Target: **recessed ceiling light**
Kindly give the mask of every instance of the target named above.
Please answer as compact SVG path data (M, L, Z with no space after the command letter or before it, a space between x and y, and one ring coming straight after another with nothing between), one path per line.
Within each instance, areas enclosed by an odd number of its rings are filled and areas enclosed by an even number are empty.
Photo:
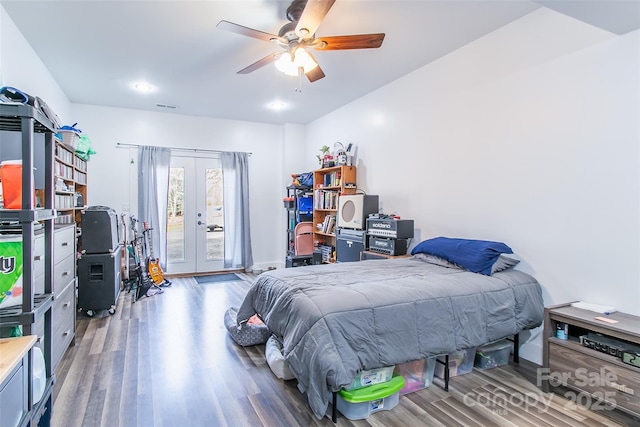
M145 93L151 92L153 89L153 88L150 84L146 83L135 83L133 88L140 92Z
M275 101L268 104L268 108L275 111L280 111L286 109L287 105L287 104L281 101Z

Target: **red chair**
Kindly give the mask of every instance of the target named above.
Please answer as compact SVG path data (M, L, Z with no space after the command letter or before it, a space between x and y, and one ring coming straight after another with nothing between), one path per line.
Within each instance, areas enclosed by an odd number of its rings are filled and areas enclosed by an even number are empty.
M299 222L295 227L294 231L295 253L296 256L312 255L314 247L313 242L313 222Z

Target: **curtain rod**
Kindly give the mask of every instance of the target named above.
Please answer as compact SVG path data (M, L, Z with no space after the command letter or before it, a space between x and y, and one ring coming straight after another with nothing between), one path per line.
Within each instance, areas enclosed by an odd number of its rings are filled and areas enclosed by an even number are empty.
M232 151L219 150L205 149L192 148L170 147L160 147L163 148L167 148L171 150L182 151L198 152L209 153L213 153L234 152ZM126 143L116 143L116 147L119 148L130 147L134 147L138 148L142 146L142 145ZM246 152L247 155L252 155L252 152ZM241 153L240 151L235 153Z

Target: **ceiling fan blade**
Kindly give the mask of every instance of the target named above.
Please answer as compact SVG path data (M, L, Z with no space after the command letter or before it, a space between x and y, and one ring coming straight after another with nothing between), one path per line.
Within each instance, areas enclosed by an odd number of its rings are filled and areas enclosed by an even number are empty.
M281 52L275 52L277 53L272 53L237 72L237 74L247 74L252 72L266 65L275 61L281 54Z
M312 37L321 23L335 2L335 0L308 0L296 27L296 33L302 38Z
M237 24L227 21L223 20L218 23L216 27L223 30L232 32L265 41L270 42L274 39L278 39L278 35L271 34L253 29Z
M325 75L320 66L318 64L318 66L306 73L306 75L308 79L311 83L321 79L325 77Z
M309 55L317 65L318 66L314 68L305 74L309 81L312 83L325 77L325 75L316 59L311 53L312 52L307 52Z
M322 37L315 39L313 44L317 50L338 50L355 49L378 48L382 45L385 35L384 33L378 33L374 34L353 35L341 36L336 36Z

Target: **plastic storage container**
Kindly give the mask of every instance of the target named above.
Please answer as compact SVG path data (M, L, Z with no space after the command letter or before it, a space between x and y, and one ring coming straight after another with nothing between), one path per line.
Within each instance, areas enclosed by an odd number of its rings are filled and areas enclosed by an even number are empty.
M509 363L509 357L511 350L511 342L505 339L489 344L477 348L475 358L474 366L480 369L487 369L505 365Z
M348 391L343 389L338 392L336 407L346 418L353 420L365 419L371 414L383 410L390 410L397 406L399 399L399 390L404 387L404 378L401 376L393 376L390 381L354 390Z
M8 160L0 163L0 179L2 186L2 191L5 209L22 209L22 160ZM34 196L34 205L35 203L35 192L33 192Z
M294 198L292 197L284 197L283 200L284 208L287 209L293 209L295 205L294 204Z
M436 361L436 357L431 357L431 358L416 360L396 365L394 373L403 377L406 385L399 391L400 395L420 390L430 386L433 380Z
M74 151L76 150L78 143L80 139L80 135L78 132L68 129L69 130L62 129L57 130L57 135L63 144Z
M449 354L449 367L450 377L466 374L473 370L476 348L472 348L459 351ZM435 375L440 378L444 378L444 365L438 362L436 365ZM444 362L446 357L438 355L438 359Z
M390 381L392 378L395 366L388 367L378 368L374 369L360 371L349 386L344 388L346 391L353 390L373 385Z

